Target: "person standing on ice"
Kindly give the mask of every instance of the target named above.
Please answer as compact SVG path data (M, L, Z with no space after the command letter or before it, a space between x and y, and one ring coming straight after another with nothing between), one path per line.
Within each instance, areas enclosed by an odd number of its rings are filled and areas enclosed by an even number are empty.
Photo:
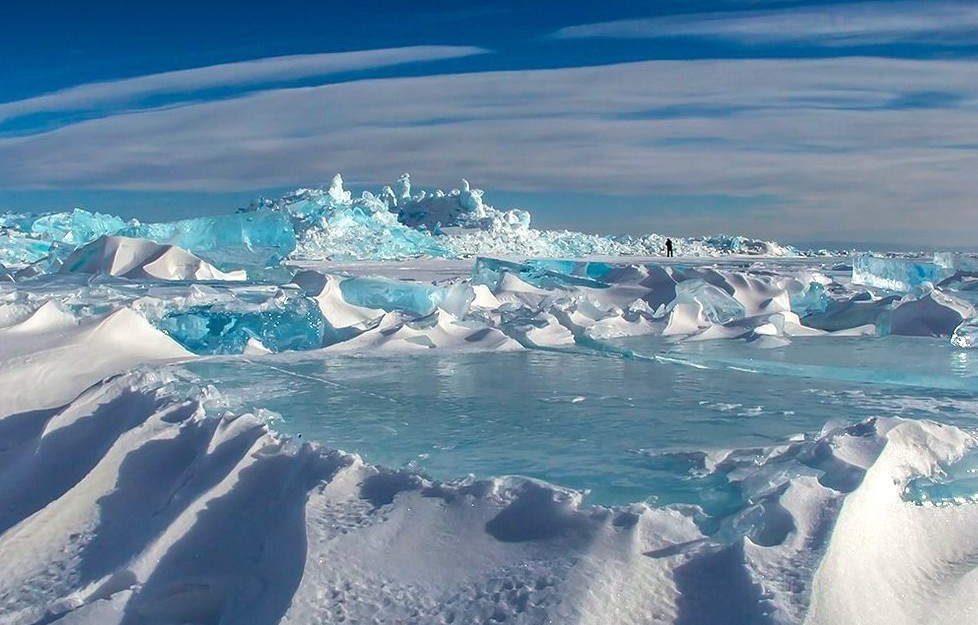
M672 239L667 238L665 242L666 253L667 257L673 257L673 244L671 240Z

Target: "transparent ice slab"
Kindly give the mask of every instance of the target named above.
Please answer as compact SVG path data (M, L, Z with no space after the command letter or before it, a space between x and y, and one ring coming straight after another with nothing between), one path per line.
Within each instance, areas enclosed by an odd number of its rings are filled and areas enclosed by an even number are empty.
M160 243L172 244L194 253L222 269L239 268L243 266L270 266L280 261L291 253L296 247L296 239L291 220L287 214L268 210L260 210L249 212L196 218L172 222L140 224L123 230L121 234L132 237L145 238Z
M896 291L906 292L910 291L926 282L936 284L954 274L954 270L929 261L912 259L881 257L868 254L858 254L853 257L852 279L853 283Z

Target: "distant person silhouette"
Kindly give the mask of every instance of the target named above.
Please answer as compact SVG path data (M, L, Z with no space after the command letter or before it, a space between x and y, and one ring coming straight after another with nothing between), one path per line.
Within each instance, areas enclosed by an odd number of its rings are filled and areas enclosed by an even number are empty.
M673 248L673 244L671 239L667 238L665 242L666 253L667 257L674 257Z

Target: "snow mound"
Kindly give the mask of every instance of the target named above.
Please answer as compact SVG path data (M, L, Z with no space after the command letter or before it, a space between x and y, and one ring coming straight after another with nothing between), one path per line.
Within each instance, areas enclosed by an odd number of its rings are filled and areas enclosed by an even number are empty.
M324 618L348 622L591 622L600 624L752 622L817 623L965 622L977 590L970 558L978 509L974 504L917 505L906 499L915 481L935 477L974 446L974 438L956 428L892 419L829 427L819 434L776 447L696 454L704 475L736 483L743 491L743 503L706 534L686 507L584 506L581 494L524 477L440 481L364 463L358 456L281 438L253 413L210 412L206 395L175 396L172 378L137 372L111 378L50 409L0 416L5 445L0 467L0 607L11 624L50 620L99 625L134 622L312 623ZM949 572L957 583L942 583Z
M0 415L55 407L68 401L91 384L141 363L180 360L192 357L190 353L151 325L140 315L127 308L122 308L108 314L78 319L53 301L43 305L19 323L0 329L0 387L9 391L0 393ZM36 389L32 392L10 392L9 389ZM65 363L84 363L84 366L65 366Z
M248 277L244 271L222 272L200 258L174 245L158 244L148 240L119 236L102 236L93 242L78 249L67 258L61 268L61 273L80 273L103 274L134 279L189 280L213 280L236 281L244 280Z

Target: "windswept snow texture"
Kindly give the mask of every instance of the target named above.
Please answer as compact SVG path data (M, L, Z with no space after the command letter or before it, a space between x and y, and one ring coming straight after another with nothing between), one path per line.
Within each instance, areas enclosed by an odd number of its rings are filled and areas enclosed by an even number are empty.
M978 264L970 255L805 257L788 247L737 237L675 238L678 258L661 258L662 236L610 237L533 230L526 212L494 210L468 182L448 193L416 193L405 174L392 187L354 199L338 176L326 189L302 190L234 214L165 224L141 224L81 210L46 216L4 215L0 228L0 625L79 624L552 623L648 625L969 623L978 611L978 357Z

